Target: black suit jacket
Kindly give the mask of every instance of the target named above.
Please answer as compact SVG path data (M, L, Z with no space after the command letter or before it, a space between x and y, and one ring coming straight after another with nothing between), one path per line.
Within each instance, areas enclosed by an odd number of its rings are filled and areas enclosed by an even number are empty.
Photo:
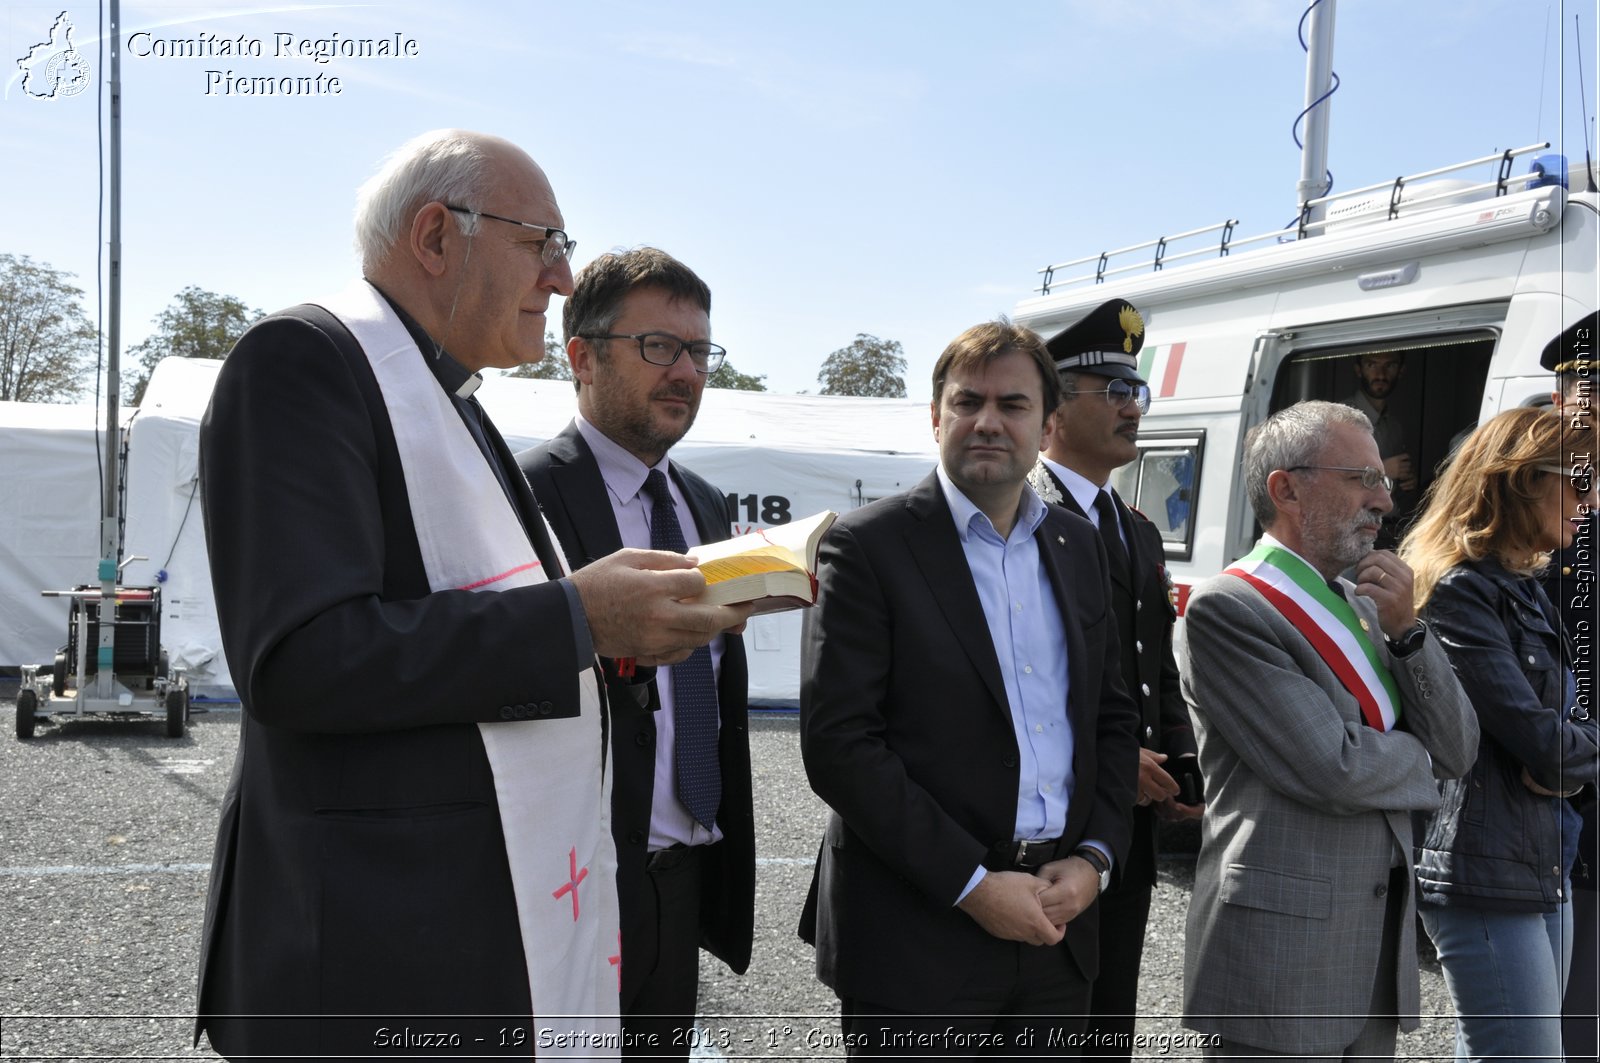
M717 819L724 839L708 851L701 900L701 945L740 974L748 968L752 948L755 881L753 807L747 716L748 671L742 637L726 634L717 689L721 719L718 754L722 778L722 797ZM654 946L638 928L642 911L640 891L649 888L645 869L655 770L656 740L655 713L661 708L656 682L644 669L632 681L618 677L613 663L606 662L614 762L612 829L618 856L618 885L625 949L639 961L623 964L622 1001L625 1010L653 965L646 951ZM623 548L599 466L574 423L554 438L517 456L574 570ZM690 506L702 543L728 539L732 522L724 495L702 478L673 461L669 468Z
M1142 746L1167 755L1170 761L1180 756L1197 754L1196 743L1172 647L1176 610L1169 594L1160 532L1151 521L1125 504L1113 490L1112 495L1127 532L1131 573L1113 571L1113 601L1119 604L1119 636L1121 673L1125 684L1140 712L1139 738ZM1156 881L1156 854L1158 839L1151 807L1134 807L1135 844L1116 876L1117 885L1152 886ZM1061 505L1078 515L1089 519L1052 469L1043 466L1062 497Z
M244 709L233 776L222 807L202 940L198 1024L223 1054L322 1054L373 1052L373 1024L240 1022L228 1014L523 1014L530 1010L529 988L493 778L477 722L509 719L536 706L551 718L578 715L580 670L566 593L556 582L486 594L429 591L389 415L369 364L349 332L323 309L304 305L266 318L247 331L223 366L200 431L200 463L208 551L223 643ZM557 560L525 483L513 476L516 508L548 567ZM488 425L489 441L503 467L516 468L499 435Z
M935 473L908 493L880 501L841 517L823 543L819 559L820 596L805 625L801 694L802 752L812 788L833 808L800 932L816 944L818 976L840 994L901 1009L938 1013L984 950L1007 947L954 905L976 867L1014 836L1020 758L998 660L954 522ZM1066 631L1071 690L1063 711L1073 729L1075 782L1059 857L1087 837L1104 841L1119 861L1126 851L1137 764L1136 716L1114 664L1117 647L1104 548L1091 524L1058 508L1051 508L1036 535ZM1093 908L1069 924L1064 943L1086 979L1099 969Z

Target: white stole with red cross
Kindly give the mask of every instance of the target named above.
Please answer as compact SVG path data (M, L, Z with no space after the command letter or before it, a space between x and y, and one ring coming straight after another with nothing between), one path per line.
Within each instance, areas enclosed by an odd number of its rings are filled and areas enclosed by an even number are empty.
M619 1042L620 943L615 854L610 828L611 784L597 679L592 669L580 672L581 715L568 719L478 724L493 773L530 981L532 1005L540 1030L551 1030L540 1056L616 1055ZM345 324L366 353L383 395L398 448L417 537L432 591L491 593L544 582L548 577L504 489L399 317L376 289L363 280L321 304Z

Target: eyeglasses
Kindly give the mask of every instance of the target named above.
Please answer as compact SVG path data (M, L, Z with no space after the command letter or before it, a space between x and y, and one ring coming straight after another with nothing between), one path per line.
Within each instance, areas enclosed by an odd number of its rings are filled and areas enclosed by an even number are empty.
M1135 402L1141 414L1148 413L1151 401L1151 391L1147 383L1134 385L1122 379L1113 379L1106 388L1094 390L1078 390L1076 394L1105 394L1107 403L1114 409L1119 411L1131 401Z
M1309 470L1336 471L1358 474L1363 488L1370 490L1382 487L1386 491L1393 491L1395 481L1380 469L1369 466L1359 467L1341 467L1314 465L1300 465L1284 470L1290 472Z
M706 341L685 341L666 333L648 332L639 334L627 334L583 335L578 338L589 340L632 340L638 343L640 356L648 363L671 367L686 350L695 371L702 374L712 374L721 367L727 352L722 346Z
M484 217L544 233L544 238L539 243L540 259L545 266L553 266L564 259L570 262L577 243L562 229L518 220L483 211L456 205L445 204L446 209L476 217Z

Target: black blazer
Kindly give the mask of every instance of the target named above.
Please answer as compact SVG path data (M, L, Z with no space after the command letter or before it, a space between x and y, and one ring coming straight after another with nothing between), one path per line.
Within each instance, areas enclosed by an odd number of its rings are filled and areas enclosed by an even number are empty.
M1113 599L1126 612L1131 604L1131 616L1119 617L1120 664L1123 680L1140 713L1139 737L1142 746L1175 758L1198 751L1171 643L1177 612L1169 594L1162 542L1158 528L1139 512L1127 506L1113 490L1112 495L1128 535L1131 574L1113 571ZM1134 807L1135 836L1139 849L1131 853L1116 875L1118 884L1150 886L1156 883L1156 854L1158 839L1151 807ZM1043 466L1062 497L1062 507L1089 519L1053 470Z
M234 773L222 807L202 940L198 1025L224 1055L374 1053L372 1024L228 1020L228 1014L528 1014L528 981L492 774L477 725L537 704L553 718L579 714L579 666L566 593L554 582L490 594L429 591L389 415L369 364L347 329L320 307L300 306L259 321L241 339L222 368L200 432L200 463L207 542L222 640L244 709ZM525 483L513 476L516 507L548 567L557 560ZM491 425L486 430L501 465L514 470L511 454Z
M725 635L717 690L721 717L718 752L722 778L722 798L717 820L724 841L708 850L701 904L701 944L741 975L748 967L752 949L755 887L753 806L747 716L748 669L742 637ZM625 947L641 960L623 965L622 1004L626 1010L653 965L640 954L653 947L638 925L647 910L639 893L647 887L645 864L654 785L658 691L652 675L643 669L632 681L617 677L613 663L606 662L614 762L612 827L618 859L618 887ZM556 437L517 456L574 570L624 547L595 457L573 423ZM669 470L686 497L702 542L728 539L732 522L724 495L702 478L673 461Z
M820 597L805 623L801 700L802 753L812 787L833 809L799 932L816 945L818 976L840 994L911 1011L939 1013L983 950L1006 947L953 905L973 872L995 848L1011 841L1017 809L1019 754L996 653L953 520L935 473L906 494L885 499L841 517L824 541L819 558ZM1065 627L1071 690L1063 711L1073 728L1075 784L1059 854L1064 857L1085 837L1104 841L1119 862L1126 853L1137 768L1136 715L1114 663L1117 648L1104 548L1090 523L1053 507L1035 534ZM1099 970L1094 908L1069 924L1064 942L1086 979Z

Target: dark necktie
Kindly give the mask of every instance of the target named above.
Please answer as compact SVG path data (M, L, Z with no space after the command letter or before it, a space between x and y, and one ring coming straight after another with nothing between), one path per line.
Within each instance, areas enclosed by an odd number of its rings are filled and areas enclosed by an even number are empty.
M1118 515L1108 490L1102 490L1097 493L1094 506L1097 517L1099 532L1105 544L1112 572L1127 577L1130 566L1130 559L1120 536Z
M713 826L721 795L721 783L717 757L718 705L710 648L702 645L684 661L671 666L674 724L674 769L679 799L699 823L709 830ZM652 549L686 553L687 546L665 476L659 470L651 469L644 485L653 502L650 533Z

